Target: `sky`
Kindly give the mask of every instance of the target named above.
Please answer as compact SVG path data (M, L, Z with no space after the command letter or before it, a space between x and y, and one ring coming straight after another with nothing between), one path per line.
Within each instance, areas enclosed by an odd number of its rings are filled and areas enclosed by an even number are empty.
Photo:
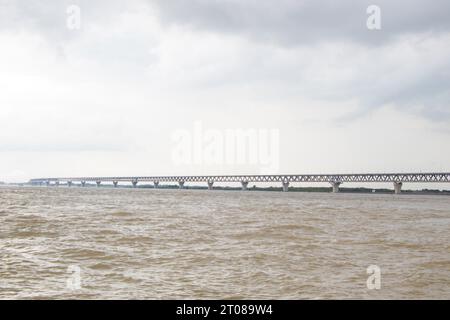
M450 18L450 2L443 0L354 1L310 0L219 0L110 1L52 0L46 1L0 0L0 181L19 182L41 177L88 176L172 175L411 172L450 172Z

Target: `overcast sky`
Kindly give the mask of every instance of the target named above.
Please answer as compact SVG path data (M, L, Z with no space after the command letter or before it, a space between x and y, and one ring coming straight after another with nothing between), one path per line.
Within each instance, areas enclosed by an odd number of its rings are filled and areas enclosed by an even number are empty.
M348 1L257 0L71 1L0 0L0 181L23 181L33 177L105 175L241 174L276 173L321 173L435 171L450 171L450 4L449 0ZM277 165L261 169L261 163L209 163L205 160L189 162L175 161L173 153L181 144L174 138L179 132L191 133L195 143L195 133L199 126L205 131L215 130L216 134L247 129L278 134L258 143L269 144L272 160L277 157ZM373 4L381 8L381 30L369 30L367 7ZM70 5L80 7L80 29L67 27L73 16Z

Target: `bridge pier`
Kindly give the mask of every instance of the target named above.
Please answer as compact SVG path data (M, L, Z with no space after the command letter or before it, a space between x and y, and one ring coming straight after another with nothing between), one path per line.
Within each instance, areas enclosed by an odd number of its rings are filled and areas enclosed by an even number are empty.
M289 181L285 181L283 182L282 183L282 188L283 192L288 192L289 188Z
M85 187L86 183L86 181L81 181L81 187Z
M45 182L47 187L51 186L50 185L50 181L47 181Z
M244 191L248 190L248 181L241 181L242 189Z
M207 182L208 186L208 190L213 190L213 187L214 181L209 181Z
M117 188L118 184L118 181L113 181L113 184L114 188Z
M179 183L179 189L184 189L184 183L186 182L182 181L177 182Z
M394 184L394 193L397 194L401 194L402 182L396 182L392 183Z
M55 181L55 186L58 187L59 187L59 181Z
M154 187L155 189L159 187L159 181L154 181Z
M101 181L96 181L97 187L100 187L101 183Z
M132 182L133 188L136 188L138 183L138 181L137 180L133 180Z
M334 181L330 182L330 183L332 187L332 192L335 193L339 193L339 187L341 184L341 182L337 181Z
M67 181L68 188L69 187L73 186L72 185L72 181Z

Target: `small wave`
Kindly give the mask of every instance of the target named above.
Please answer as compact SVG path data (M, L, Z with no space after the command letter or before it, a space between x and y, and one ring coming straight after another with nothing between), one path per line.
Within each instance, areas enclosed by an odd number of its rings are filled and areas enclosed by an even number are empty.
M133 214L133 213L126 211L116 211L111 214L114 216L119 217L123 217L132 216Z

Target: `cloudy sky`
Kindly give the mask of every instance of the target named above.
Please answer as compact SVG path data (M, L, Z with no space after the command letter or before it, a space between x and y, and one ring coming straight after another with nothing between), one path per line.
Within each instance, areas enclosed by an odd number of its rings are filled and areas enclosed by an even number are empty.
M363 172L450 171L450 4L448 0L349 1L315 0L255 0L73 1L0 0L0 181L23 181L33 177L95 175L249 174L267 173L338 173ZM245 162L208 161L201 153L225 137L227 133L242 130L270 133L257 140L260 148L268 146L270 167L264 157ZM367 8L374 3L381 9L381 30L367 28ZM176 158L181 146L192 150L192 161ZM73 25L77 18L73 5L80 10L80 26ZM222 152L229 154L239 149L224 146Z

